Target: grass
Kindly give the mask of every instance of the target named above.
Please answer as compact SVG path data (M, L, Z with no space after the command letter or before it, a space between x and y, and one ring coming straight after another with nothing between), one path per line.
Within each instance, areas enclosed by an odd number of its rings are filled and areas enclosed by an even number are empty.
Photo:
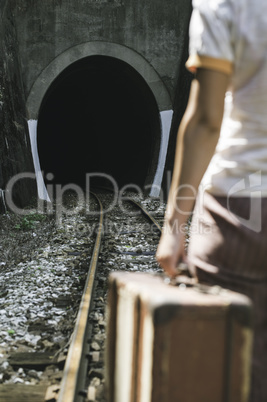
M37 223L42 221L46 219L46 216L41 214L33 213L24 216L20 218L20 221L15 225L15 229L20 230L25 230L23 231L31 230L34 228Z

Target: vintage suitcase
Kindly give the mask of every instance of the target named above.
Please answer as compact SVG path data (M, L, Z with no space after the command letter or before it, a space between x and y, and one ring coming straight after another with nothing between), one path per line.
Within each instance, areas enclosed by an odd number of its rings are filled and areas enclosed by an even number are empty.
M251 320L252 308L250 300L245 296L217 287L198 285L187 287L182 283L178 286L167 285L160 277L143 273L116 272L111 274L109 279L108 318L106 350L106 378L108 402L248 402L250 382L250 369L252 338Z

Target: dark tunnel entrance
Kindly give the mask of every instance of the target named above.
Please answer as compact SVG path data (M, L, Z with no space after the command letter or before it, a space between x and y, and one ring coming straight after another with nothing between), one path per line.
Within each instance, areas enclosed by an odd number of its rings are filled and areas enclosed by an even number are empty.
M121 188L125 184L133 183L141 187L151 182L156 170L160 143L161 129L159 111L153 94L144 80L130 65L117 59L104 56L91 56L74 63L64 70L51 85L45 96L40 109L37 133L40 163L46 183L53 184L65 184L74 183L84 188L86 173L100 172L112 176ZM55 178L51 181L51 175L47 176L51 172Z

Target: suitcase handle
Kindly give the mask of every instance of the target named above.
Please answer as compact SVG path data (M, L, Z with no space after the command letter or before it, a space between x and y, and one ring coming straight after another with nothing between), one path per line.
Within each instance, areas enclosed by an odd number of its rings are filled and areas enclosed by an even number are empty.
M188 268L187 264L183 262L180 262L177 268L177 275L175 278L171 278L164 273L160 274L160 275L163 279L164 283L165 283L172 286L191 287L195 286L197 283L197 279L192 277Z
M172 278L168 277L165 273L159 275L164 278L163 279L164 283L171 286L177 286L182 289L190 288L194 287L194 289L202 293L209 294L219 294L223 291L221 287L216 285L212 286L200 283L198 283L197 278L192 277L188 268L188 265L185 263L180 263L178 266L177 271L178 269L178 275L174 278Z
M170 286L176 286L180 288L182 290L184 290L188 288L193 288L197 291L203 294L208 294L217 295L222 293L223 292L228 292L228 290L224 289L217 285L210 286L205 284L199 283L198 282L196 278L191 278L187 276L183 275L178 276L175 278L170 278L164 274L162 275L164 283Z
M164 283L171 286L178 286L182 288L183 287L192 287L197 285L197 280L194 278L189 277L185 275L180 275L174 278L170 278L170 277L164 275L163 278Z

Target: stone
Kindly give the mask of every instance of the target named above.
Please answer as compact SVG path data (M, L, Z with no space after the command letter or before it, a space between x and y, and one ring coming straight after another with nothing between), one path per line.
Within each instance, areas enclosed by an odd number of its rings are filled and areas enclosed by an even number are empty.
M96 395L96 391L95 387L90 385L88 388L87 396L88 402L90 402L95 401Z
M24 380L22 378L18 377L16 377L13 381L14 384L19 384L20 382L20 384L24 383Z
M35 370L29 370L27 374L28 376L35 379L39 379L39 376L37 371Z
M89 370L88 377L91 378L97 377L98 378L101 380L104 378L104 369L101 369L93 368Z
M100 358L100 352L94 352L90 353L90 354L92 358L93 363L94 362L98 362Z
M91 348L92 349L95 351L99 351L101 349L98 343L94 341L93 343L92 341Z

